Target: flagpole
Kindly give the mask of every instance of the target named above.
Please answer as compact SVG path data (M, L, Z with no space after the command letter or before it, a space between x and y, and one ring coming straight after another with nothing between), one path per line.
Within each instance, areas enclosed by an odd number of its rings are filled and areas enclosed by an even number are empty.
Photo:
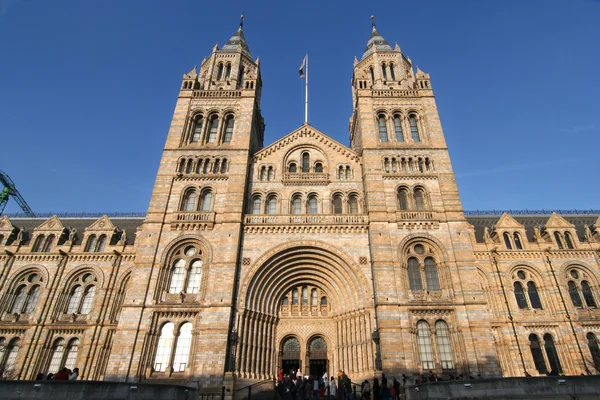
M308 52L305 57L306 57L306 68L305 87L305 124L308 124L308 72L309 74L308 68L309 70L308 61Z

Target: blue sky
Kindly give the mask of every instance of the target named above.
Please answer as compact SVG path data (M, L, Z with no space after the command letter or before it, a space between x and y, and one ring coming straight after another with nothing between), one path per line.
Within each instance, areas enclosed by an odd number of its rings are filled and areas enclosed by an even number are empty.
M242 9L246 16L244 29L253 57L260 56L263 81L262 111L266 121L265 145L270 144L303 123L302 81L297 70L305 51L310 53L311 125L348 145L348 122L351 112L350 82L354 55L360 57L370 34L370 15L375 14L378 30L393 45L396 41L417 66L430 73L464 208L469 209L600 209L599 160L600 113L598 96L600 87L600 0L434 1L402 2L314 1L226 2L139 0L0 0L0 169L9 174L35 212L82 212L146 211L183 73L200 63L217 41L221 46L236 30ZM5 211L16 212L19 206L12 200Z

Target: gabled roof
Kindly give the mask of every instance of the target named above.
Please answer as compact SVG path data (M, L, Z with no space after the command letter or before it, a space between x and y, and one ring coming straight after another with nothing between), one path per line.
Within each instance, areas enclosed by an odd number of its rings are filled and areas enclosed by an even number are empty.
M105 214L97 220L92 224L85 228L85 231L99 231L108 232L113 231L115 230L115 226L107 215Z
M242 53L250 58L252 58L249 48L247 43L242 29L243 25L241 23L240 26L236 32L233 35L226 43L220 51L225 52L238 52L240 48Z
M548 220L545 225L546 228L574 228L575 226L566 220L561 216L554 212L553 212Z
M319 131L308 124L305 124L268 146L257 152L254 156L255 161L260 160L269 155L276 152L285 147L291 146L300 139L309 137L313 139L314 143L317 147L329 148L338 153L344 155L354 161L359 160L359 155L351 149L333 139L320 131Z
M498 221L495 226L496 228L515 229L524 229L524 226L520 223L514 218L507 213L506 212L502 214L502 215Z
M34 228L34 231L58 231L62 232L64 230L64 226L59 218L55 215L45 221L41 224Z

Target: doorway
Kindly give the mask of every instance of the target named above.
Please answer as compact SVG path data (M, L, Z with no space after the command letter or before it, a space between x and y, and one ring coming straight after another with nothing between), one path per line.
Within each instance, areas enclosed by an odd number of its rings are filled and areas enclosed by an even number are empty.
M322 336L315 336L310 340L309 345L309 374L320 379L326 371L327 372L328 363L327 354L327 344Z
M295 376L297 372L297 371L300 367L300 360L296 359L296 360L283 359L285 360L282 360L282 367L284 375L287 374L291 376L292 374Z
M284 374L296 375L297 371L301 368L300 355L300 343L296 337L291 336L286 338L282 341L281 348L281 366Z
M327 360L325 359L312 359L311 357L310 361L309 370L310 375L312 376L320 379L327 370Z

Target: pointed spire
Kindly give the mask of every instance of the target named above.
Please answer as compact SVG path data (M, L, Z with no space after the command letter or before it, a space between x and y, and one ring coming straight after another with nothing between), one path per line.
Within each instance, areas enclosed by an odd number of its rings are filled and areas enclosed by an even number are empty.
M221 50L225 52L234 52L238 51L240 47L243 54L251 58L250 51L243 33L243 24L245 16L242 12L240 24L238 29L233 35L226 43Z
M372 32L364 53L363 54L361 60L369 56L374 50L381 51L391 51L392 49L388 42L383 38L376 28L375 21L375 17L371 14L372 26Z

